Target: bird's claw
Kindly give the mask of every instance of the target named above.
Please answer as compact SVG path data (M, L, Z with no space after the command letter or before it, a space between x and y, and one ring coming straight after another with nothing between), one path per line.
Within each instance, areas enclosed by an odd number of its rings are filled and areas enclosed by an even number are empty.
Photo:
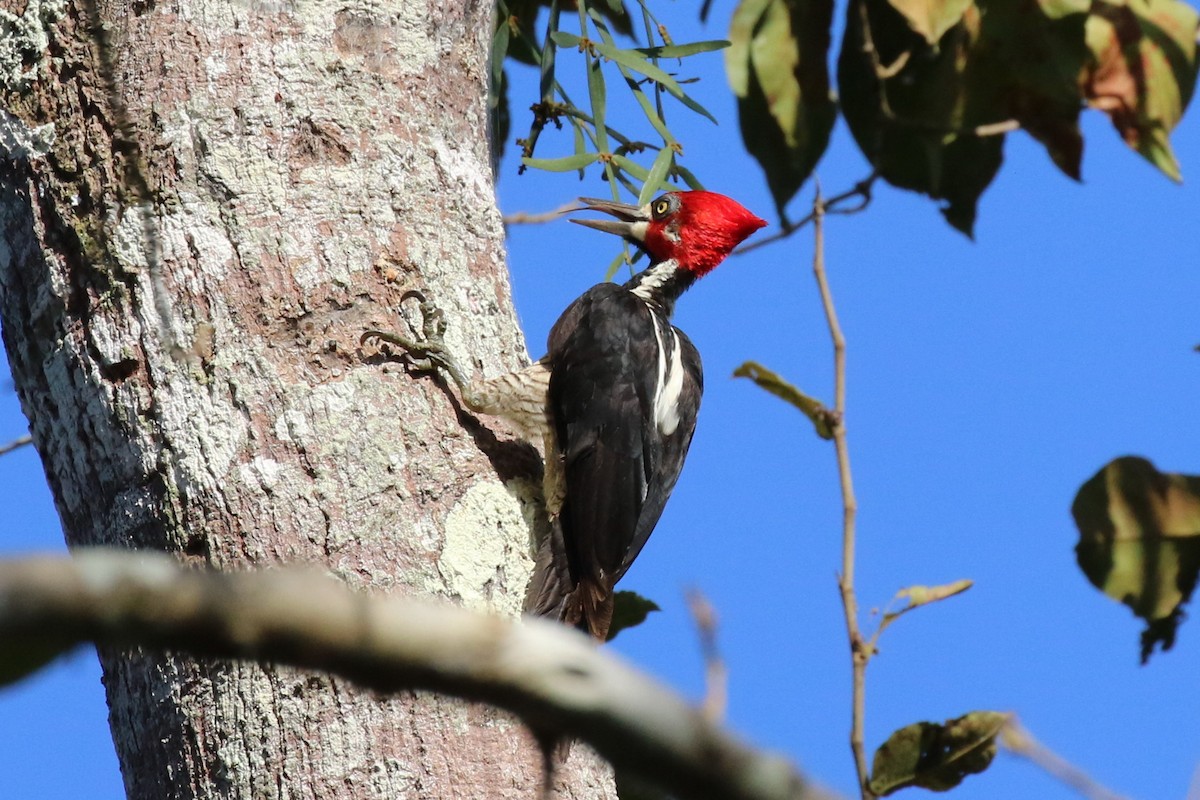
M401 299L401 303L409 299L417 299L422 318L421 327L421 340L407 338L396 333L372 329L363 332L360 338L360 346L370 342L386 344L398 350L408 364L418 371L433 371L438 368L453 370L453 363L444 341L446 326L444 313L418 290L409 290Z

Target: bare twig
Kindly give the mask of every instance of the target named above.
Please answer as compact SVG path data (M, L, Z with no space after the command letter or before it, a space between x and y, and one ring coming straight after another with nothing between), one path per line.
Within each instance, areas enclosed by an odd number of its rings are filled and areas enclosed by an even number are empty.
M0 456L4 455L32 443L32 436L27 434L11 441L5 444L0 445Z
M877 171L873 171L868 177L858 182L852 188L823 201L823 215L834 214L853 214L863 210L871 203L873 186L879 175ZM734 251L732 255L741 255L786 238L815 220L817 215L815 211L795 222L785 224L779 232L740 247ZM842 205L852 199L859 199L858 204L848 207Z
M1011 716L1001 732L1000 741L1009 752L1028 760L1052 776L1070 787L1089 800L1127 800L1124 796L1113 792L1093 779L1078 767L1070 763L1036 740L1020 723L1015 716Z
M818 186L812 213L814 228L814 252L813 271L819 290L832 341L834 354L834 405L832 417L832 428L843 506L842 567L838 579L852 657L852 710L850 742L863 800L870 800L873 796L869 788L864 741L865 711L865 672L871 653L862 635L859 624L857 599L854 587L857 501L854 492L845 425L846 394L845 341L825 271L823 223L827 207Z
M239 658L328 671L378 691L431 690L487 703L508 710L533 727L586 741L618 770L627 770L679 797L793 800L822 796L786 760L751 749L664 686L593 646L587 638L543 619L516 623L451 606L356 592L312 568L233 573L187 569L165 554L82 548L68 558L47 557L0 561L0 636L7 653L49 657L81 642L145 646L212 658Z
M549 211L532 213L519 211L503 217L502 221L504 225L523 224L538 224L555 221L563 214L579 208L579 204L573 201Z
M722 721L726 712L728 695L727 688L728 678L726 665L720 655L716 642L717 616L714 608L701 591L692 589L687 592L687 602L698 631L701 649L705 664L705 676L706 690L702 711L707 720L715 724Z

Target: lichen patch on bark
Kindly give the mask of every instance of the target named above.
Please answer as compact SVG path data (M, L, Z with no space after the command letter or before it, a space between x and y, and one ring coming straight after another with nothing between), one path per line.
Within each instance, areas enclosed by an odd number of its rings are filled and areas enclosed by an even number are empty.
M482 480L470 486L445 518L445 539L439 562L440 570L450 591L460 599L466 607L514 616L520 614L523 595L513 584L512 576L527 575L533 566L527 551L514 542L512 531L524 528L525 523L520 502L501 484L494 480Z
M38 75L39 58L32 59L34 66L26 68L31 56L42 53L49 47L49 27L62 16L66 7L66 0L25 0L24 10L17 14L6 14L4 19L0 19L0 92L24 90Z

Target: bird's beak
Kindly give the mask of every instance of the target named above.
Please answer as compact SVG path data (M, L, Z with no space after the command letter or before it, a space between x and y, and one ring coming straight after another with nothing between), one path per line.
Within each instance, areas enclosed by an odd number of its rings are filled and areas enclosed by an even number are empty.
M641 207L607 200L591 198L579 198L584 206L578 210L591 210L609 214L617 218L613 220L603 219L596 220L571 218L571 221L584 226L620 236L638 244L643 242L650 217L649 206Z

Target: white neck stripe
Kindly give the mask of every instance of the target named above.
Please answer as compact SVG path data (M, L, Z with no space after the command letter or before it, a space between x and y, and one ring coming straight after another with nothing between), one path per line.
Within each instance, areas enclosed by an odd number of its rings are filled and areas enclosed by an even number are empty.
M661 288L678 271L678 262L674 259L669 259L653 266L644 273L640 283L632 290L635 295L648 302L656 299L656 295Z

